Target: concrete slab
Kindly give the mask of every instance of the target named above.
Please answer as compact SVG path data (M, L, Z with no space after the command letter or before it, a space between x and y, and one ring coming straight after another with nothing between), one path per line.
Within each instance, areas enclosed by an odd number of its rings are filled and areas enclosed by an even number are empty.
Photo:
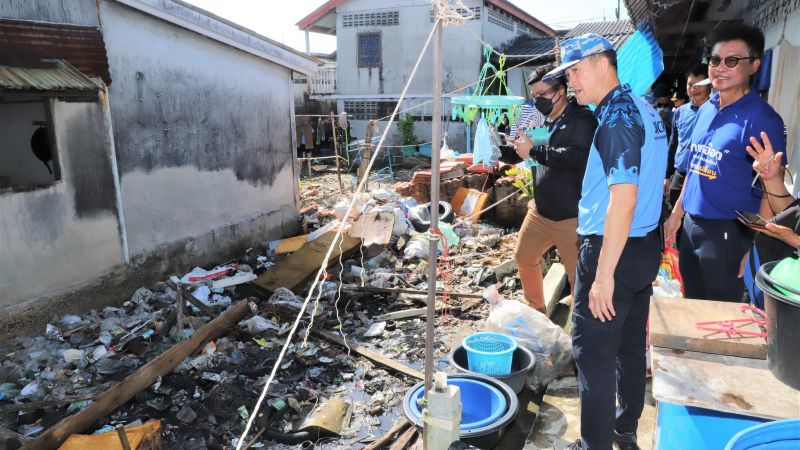
M568 279L563 265L559 263L553 263L543 279L543 288L545 303L549 316L553 312L558 303L564 296L569 294ZM565 295L564 291L567 290Z
M555 381L549 385L535 421L523 450L539 450L552 449L555 442L572 442L580 437L580 407L576 377L567 377ZM646 394L645 408L639 423L638 438L639 446L644 450L652 450L655 427L656 412L655 401L652 396L652 380L648 379Z

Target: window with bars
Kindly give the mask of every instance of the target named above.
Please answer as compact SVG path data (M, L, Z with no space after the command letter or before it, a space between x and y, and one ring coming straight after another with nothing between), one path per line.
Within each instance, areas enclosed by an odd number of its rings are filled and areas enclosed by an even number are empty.
M488 21L494 24L510 31L514 31L514 22L503 13L491 7L488 12Z
M393 112L396 102L392 101L344 101L344 108L348 115L353 120L370 120L383 118L388 116Z
M464 17L468 17L470 13L474 15L471 20L480 20L481 7L472 7L467 9L462 8L458 8L458 12ZM434 21L434 14L432 9L429 15L429 19L431 23Z
M381 26L395 26L399 25L399 11L388 11L384 12L356 13L343 14L343 27Z
M381 54L382 52L381 37L380 33L359 33L357 36L357 47L358 67L377 67L381 66Z

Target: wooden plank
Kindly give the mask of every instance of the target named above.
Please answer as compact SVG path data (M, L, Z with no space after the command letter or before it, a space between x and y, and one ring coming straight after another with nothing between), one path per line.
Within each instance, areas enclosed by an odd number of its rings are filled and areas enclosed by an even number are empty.
M391 359L375 351L369 349L352 341L348 341L347 344L351 350L373 361L388 367L396 371L415 378L422 380L424 377L423 373ZM312 333L327 340L341 345L345 345L344 339L338 334L323 330L318 330L314 329Z
M329 248L333 242L336 232L328 232L315 240L307 243L272 269L261 274L252 284L269 292L274 292L279 288L283 287L294 290L304 285L307 280L315 275L319 269ZM343 234L340 238L341 246L339 242L333 244L333 251L327 265L333 265L338 259L340 255L345 256L358 248L361 240Z
M397 440L393 442L389 449L390 450L402 450L407 449L418 430L416 426L412 426L399 436Z
M0 441L5 445L7 445L14 441L18 442L19 444L23 444L29 442L33 440L33 438L29 437L13 431L0 427Z
M366 170L369 164L371 157L371 148L372 138L377 126L376 127L377 122L374 120L369 120L366 129L365 133L364 146L362 150L361 163L357 171L357 177L360 183L366 174ZM364 185L365 192L369 190L367 181Z
M305 244L308 239L309 234L301 235L280 240L278 245L275 250L275 255L292 253L298 250Z
M345 288L345 289L356 290L375 293L400 294L406 294L426 296L428 292L414 289L392 288L383 288L368 286L364 286L362 287ZM484 297L479 293L469 293L447 292L448 297L457 298L470 298L481 299ZM437 292L436 296L443 296L443 292Z
M378 449L390 441L392 441L395 435L403 431L411 423L405 418L400 418L400 420L392 426L392 427L388 432L371 443L361 450L376 450Z
M780 419L800 417L800 392L777 380L768 369L766 360L754 359L654 347L651 352L653 360L653 395L658 400L680 405L694 406L719 411L769 419Z
M214 309L208 306L203 303L193 295L193 293L187 291L183 293L183 298L208 316L212 318L218 316ZM166 283L169 287L177 291L178 289L177 284L171 280L167 280Z
M195 332L190 339L179 343L138 369L119 383L103 393L88 407L62 420L47 430L34 440L23 447L24 450L47 450L56 448L72 434L79 433L91 426L100 418L110 414L127 402L138 393L153 384L158 377L168 374L185 358L199 349L210 340L224 334L249 312L248 301L241 301L230 309Z
M759 337L730 337L724 333L716 333L698 329L696 325L699 322L752 318L752 313L740 311L741 303L675 298L654 297L651 302L650 321L650 338L651 346L751 358L766 359L766 339ZM761 331L757 325L752 324L741 328L742 330L757 332Z
M388 313L380 315L376 318L377 321L398 320L424 316L427 312L427 308L413 308ZM463 304L465 305L448 305L447 310L448 310L454 313L459 312L465 312L482 303L483 299L474 299ZM445 309L439 302L436 308L437 313Z
M15 413L22 411L32 411L41 408L53 406L59 406L75 402L94 399L100 394L94 393L87 393L89 394L84 394L68 396L60 398L36 401L25 403L16 403L0 405L0 415Z

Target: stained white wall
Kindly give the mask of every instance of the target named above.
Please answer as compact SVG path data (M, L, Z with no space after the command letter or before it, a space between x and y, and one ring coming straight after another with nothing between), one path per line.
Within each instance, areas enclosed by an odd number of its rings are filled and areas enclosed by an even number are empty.
M296 211L292 117L294 106L290 70L114 2L102 2L101 16L113 83L110 88L111 106L121 178L121 189L131 253L136 255L192 237L209 235L220 229L249 221L258 221L276 211ZM287 225L295 221L291 213L282 216ZM214 244L224 249L230 242L221 241ZM283 236L262 236L265 241Z
M114 197L113 183L108 180L110 160L103 134L102 112L98 103L73 103L53 102L53 115L54 129L62 170L62 180L46 187L27 191L0 193L0 303L0 307L14 306L38 297L56 293L72 287L81 286L123 264Z

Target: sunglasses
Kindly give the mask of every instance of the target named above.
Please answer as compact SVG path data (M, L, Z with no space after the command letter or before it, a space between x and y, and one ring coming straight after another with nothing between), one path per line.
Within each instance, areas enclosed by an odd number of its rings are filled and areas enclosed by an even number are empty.
M724 58L725 65L729 68L733 68L737 66L740 60L753 60L759 58L756 56L744 57L731 56ZM712 67L718 67L723 60L722 58L716 55L712 55L708 61L708 65Z

